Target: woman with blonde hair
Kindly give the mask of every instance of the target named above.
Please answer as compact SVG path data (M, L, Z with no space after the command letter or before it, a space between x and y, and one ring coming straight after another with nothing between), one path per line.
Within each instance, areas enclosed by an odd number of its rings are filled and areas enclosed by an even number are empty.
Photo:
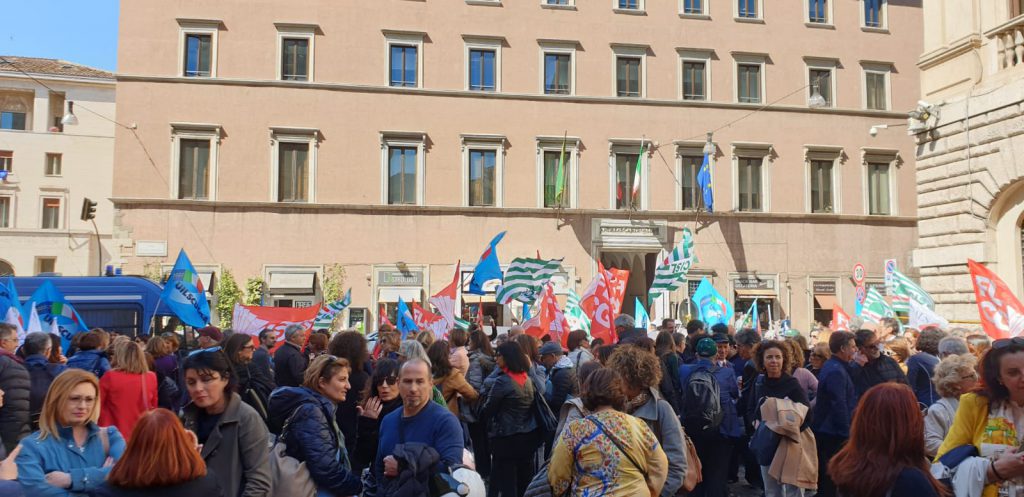
M156 374L150 371L142 347L131 340L119 340L113 348L112 360L112 369L103 376L99 382L102 401L99 422L102 426L116 426L122 434L130 434L138 418L145 412L158 407L158 386Z
M64 496L81 495L95 491L106 477L112 463L120 458L125 449L125 441L116 427L99 427L97 423L100 413L101 397L99 383L94 375L81 369L68 369L55 378L48 392L40 415L39 430L22 440L16 460L18 479L26 495Z
M976 370L977 360L973 355L953 355L941 360L936 367L932 381L941 398L929 407L924 419L925 452L930 457L934 457L953 423L959 404L960 396L972 390L978 382L978 375Z

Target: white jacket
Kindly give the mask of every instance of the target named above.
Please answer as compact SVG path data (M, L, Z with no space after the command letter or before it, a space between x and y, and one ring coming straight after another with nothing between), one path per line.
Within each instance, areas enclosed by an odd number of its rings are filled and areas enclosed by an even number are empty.
M954 420L959 403L959 399L955 397L944 397L928 408L924 421L924 436L926 455L933 459L943 442Z

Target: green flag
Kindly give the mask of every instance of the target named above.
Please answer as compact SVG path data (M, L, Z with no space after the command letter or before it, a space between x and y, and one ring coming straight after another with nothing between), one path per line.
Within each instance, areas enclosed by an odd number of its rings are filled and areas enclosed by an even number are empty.
M653 300L661 291L674 291L687 281L686 277L689 270L696 259L693 248L693 236L690 228L683 228L681 241L665 259L656 267L655 276L649 291L649 299Z
M640 192L641 178L641 170L642 160L646 144L646 140L642 139L640 152L636 163L635 170L634 179L632 187L632 199L636 199Z
M862 309L861 316L867 321L878 323L883 317L895 317L895 312L892 307L888 304L883 296L873 287L869 287L866 296L862 305Z
M574 291L570 289L568 295L564 313L571 330L581 330L586 331L589 335L591 327L590 319L582 309L580 305L581 301L581 297Z
M513 299L525 303L533 303L541 294L551 278L561 267L561 259L547 260L532 258L515 258L510 263L504 274L502 286L497 289L496 301L501 304L509 304Z
M934 311L934 301L930 295L908 277L898 271L894 271L892 275L892 291L893 299L892 306L895 311L899 312L910 313L910 300L913 300Z
M557 172L555 202L557 206L562 206L563 202L563 197L565 186L565 158L566 152L567 130L563 137L563 142L560 154Z

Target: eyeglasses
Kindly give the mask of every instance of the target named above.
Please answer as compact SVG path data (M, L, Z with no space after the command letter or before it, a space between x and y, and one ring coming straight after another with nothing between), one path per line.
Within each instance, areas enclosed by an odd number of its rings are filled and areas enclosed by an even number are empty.
M1024 338L1020 337L1015 337L1011 338L1006 338L997 340L992 343L992 349L1002 349L1007 347L1011 345L1020 346L1024 346Z

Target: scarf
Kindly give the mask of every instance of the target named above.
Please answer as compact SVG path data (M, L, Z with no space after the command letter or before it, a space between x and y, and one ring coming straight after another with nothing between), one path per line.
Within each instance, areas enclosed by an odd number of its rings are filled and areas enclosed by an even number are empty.
M637 409L647 403L650 399L650 394L647 392L643 392L636 397L632 399L627 399L625 406L625 412L631 414Z
M513 380L518 386L523 387L528 379L528 375L526 372L516 373L512 372L506 367L502 368L503 372Z

